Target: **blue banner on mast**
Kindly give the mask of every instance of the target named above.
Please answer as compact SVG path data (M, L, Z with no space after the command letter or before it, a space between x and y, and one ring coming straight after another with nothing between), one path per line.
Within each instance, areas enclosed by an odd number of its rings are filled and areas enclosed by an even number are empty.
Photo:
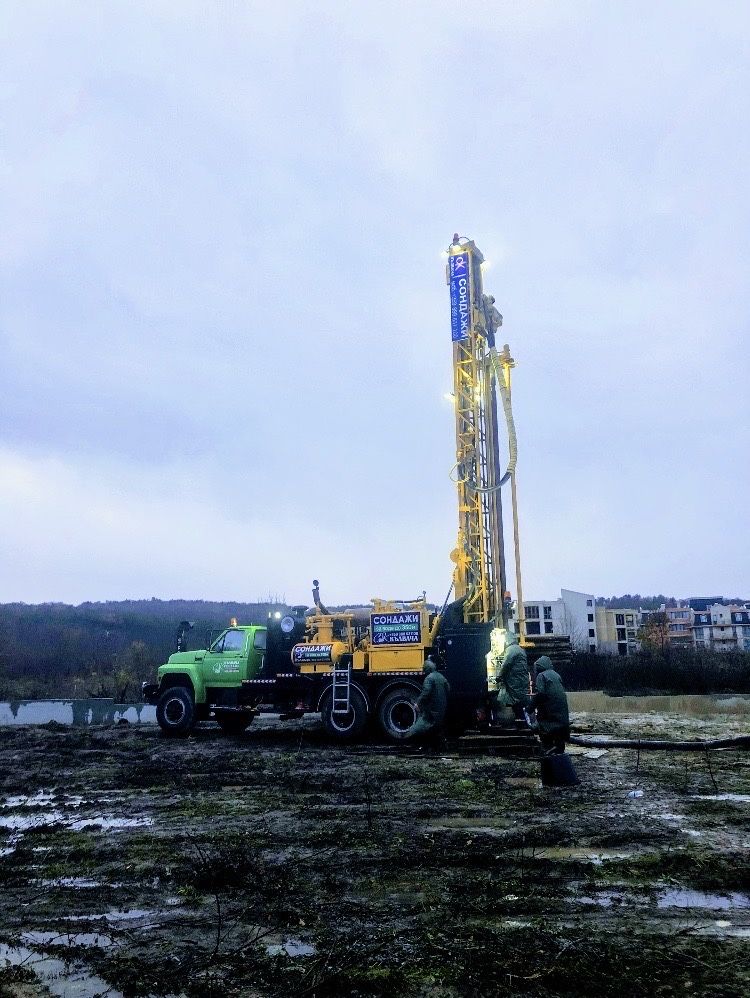
M469 252L449 256L449 278L451 309L451 322L452 340L456 341L468 337L470 327L471 301L469 265Z

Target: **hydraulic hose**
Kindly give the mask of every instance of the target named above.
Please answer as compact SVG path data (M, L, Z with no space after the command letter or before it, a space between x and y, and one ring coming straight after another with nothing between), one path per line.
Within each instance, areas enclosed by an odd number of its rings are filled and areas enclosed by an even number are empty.
M492 346L489 351L490 365L502 404L507 429L509 454L506 470L499 482L495 486L481 487L473 484L467 479L462 480L460 484L465 484L473 491L483 494L487 494L500 490L515 472L517 461L517 438L510 393L506 384L504 373L500 367L496 347ZM453 477L453 472L459 468L457 463L450 471L449 476L454 483L458 485L458 479Z
M491 365L497 387L501 400L507 428L509 451L509 459L505 474L496 488L500 488L510 477L515 471L517 460L517 439L512 407L511 396L505 381L504 373L499 367L496 347L492 346L490 350L490 357Z

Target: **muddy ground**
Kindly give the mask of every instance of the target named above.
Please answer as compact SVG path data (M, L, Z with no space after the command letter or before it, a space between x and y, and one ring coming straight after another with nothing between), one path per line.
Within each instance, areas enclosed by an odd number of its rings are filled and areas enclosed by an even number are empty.
M455 742L443 756L417 757L326 745L316 724L259 722L240 738L227 738L208 725L184 741L165 740L154 727L64 728L57 726L0 729L0 995L60 994L309 996L660 995L738 996L750 988L750 753L732 750L710 754L618 751L574 755L580 787L543 790L533 754L471 756ZM749 732L747 719L577 715L579 729L630 737L702 737Z

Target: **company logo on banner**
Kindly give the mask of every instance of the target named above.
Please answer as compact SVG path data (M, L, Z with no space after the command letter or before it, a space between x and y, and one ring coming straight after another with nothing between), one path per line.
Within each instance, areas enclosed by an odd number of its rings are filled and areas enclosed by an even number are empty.
M317 662L330 662L331 658L332 644L328 643L324 644L310 643L293 646L292 655L292 660L294 664Z
M373 645L421 644L421 614L417 612L399 612L397 613L387 613L371 614L371 640Z
M449 279L451 310L451 320L452 340L454 341L466 338L469 334L471 307L470 276L469 271L469 252L454 255L449 258Z

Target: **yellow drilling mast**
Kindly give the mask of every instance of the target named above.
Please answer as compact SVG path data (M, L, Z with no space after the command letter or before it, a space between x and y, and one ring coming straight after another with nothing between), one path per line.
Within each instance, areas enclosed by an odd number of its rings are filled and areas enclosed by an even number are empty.
M483 255L473 241L455 234L448 249L447 280L450 290L456 432L456 462L453 476L457 487L459 519L457 544L451 555L455 565L453 580L456 598L463 599L464 623L491 623L507 629L509 612L506 580L501 493L501 486L510 479L513 510L517 599L523 639L523 619L515 487L516 440L510 401L510 373L514 364L507 343L499 354L494 340L503 321L493 296L484 294L482 276ZM500 465L497 402L498 394L502 403L508 431L509 457L507 469L503 472Z

